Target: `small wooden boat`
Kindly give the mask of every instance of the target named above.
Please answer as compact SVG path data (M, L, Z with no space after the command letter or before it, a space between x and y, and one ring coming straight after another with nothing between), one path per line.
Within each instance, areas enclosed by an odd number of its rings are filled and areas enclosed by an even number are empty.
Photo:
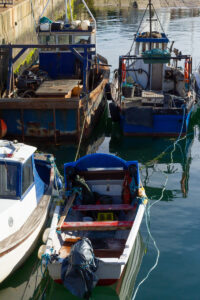
M0 140L0 225L1 229L0 234L0 283L23 263L33 249L46 220L51 200L54 181L54 161L52 155L40 154L35 154L36 148L31 146L16 142L11 142L4 140Z
M145 13L149 13L148 24L148 31L141 32L140 26L134 38L133 44L127 55L123 55L119 57L119 66L114 75L111 90L113 101L110 105L111 118L114 122L119 121L124 135L131 136L175 136L184 135L187 131L191 113L194 107L195 99L192 89L191 79L192 69L192 59L190 55L184 55L178 50L173 47L173 43L169 46L169 40L166 34L164 33L156 12L150 0L149 1L142 20L145 20ZM154 28L161 31L154 31L153 26L156 21L156 25ZM182 66L178 65L181 60Z
M64 164L66 196L65 205L56 207L52 221L49 235L43 257L43 264L48 263L48 271L53 280L57 282L62 283L74 294L82 298L87 291L80 290L72 287L77 286L88 286L89 283L91 290L95 285L111 285L120 278L127 263L137 235L139 230L147 202L147 198L144 189L141 184L138 165L138 161L126 161L113 155L96 153L84 156L75 162ZM73 265L65 273L63 270L69 262L75 260L77 263L77 252L73 259L75 249L83 247L79 244L85 243L86 240L91 246L88 251L92 256L96 266L93 266L93 275L89 282L86 279L84 284L79 276L78 270L75 277L73 273ZM85 266L89 266L90 262L85 262L83 267L82 263L74 268L83 270ZM82 258L84 253L79 253ZM80 283L76 281L80 279Z
M7 137L25 140L50 140L56 142L61 140L78 142L80 137L87 138L91 133L93 128L100 118L106 106L106 102L105 87L109 80L109 76L110 70L106 59L97 53L96 44L96 21L86 4L84 0L81 0L87 9L90 20L73 20L73 15L69 21L66 17L65 22L54 22L45 17L41 17L37 28L38 44L28 44L22 45L18 44L0 45L0 50L2 49L9 57L8 75L6 91L0 100L0 117L4 120L7 125ZM14 63L19 64L19 60L27 49L36 49L38 53L38 61L18 75L13 83L13 69Z

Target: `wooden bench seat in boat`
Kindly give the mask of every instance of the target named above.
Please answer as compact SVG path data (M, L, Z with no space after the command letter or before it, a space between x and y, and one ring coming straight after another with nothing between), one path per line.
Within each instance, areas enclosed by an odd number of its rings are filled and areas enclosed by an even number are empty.
M101 204L99 205L76 205L72 207L73 210L80 211L105 211L110 210L108 211L119 210L135 210L136 207L131 205L125 204Z
M95 256L101 258L108 257L106 258L113 257L118 258L122 255L126 241L125 239L124 239L104 238L106 239L91 239L91 241L93 248ZM64 258L69 255L71 248L80 238L73 239L71 238L67 238L64 242L60 250L59 257Z
M82 231L80 230L87 231L91 231L118 230L124 230L129 229L132 227L133 223L133 221L89 221L86 222L63 222L62 226L60 227L61 231Z

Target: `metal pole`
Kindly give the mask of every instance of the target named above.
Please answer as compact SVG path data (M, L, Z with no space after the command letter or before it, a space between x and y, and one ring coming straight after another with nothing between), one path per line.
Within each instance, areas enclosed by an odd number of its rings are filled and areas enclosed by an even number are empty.
M73 16L71 4L71 0L69 0L70 10L71 17L71 21L73 21Z
M65 18L65 22L68 23L67 9L68 5L68 0L65 0L65 15L66 13Z
M151 7L152 3L151 5L151 0L149 0L149 13L150 29L150 52L152 48L152 41L151 43L152 33L152 20L151 11ZM149 77L150 91L151 89L151 84L152 86L151 80L152 66L153 65L149 64Z
M149 13L150 27L150 40L152 36L152 16L151 11L152 13L151 8L152 3L151 5L151 0L149 0ZM152 47L151 48L152 44L150 41L150 51Z
M96 21L94 17L89 8L84 0L82 0L82 2L86 8L89 14L93 20L95 25L95 46L96 44L95 51L95 55L96 53L97 44L96 39L96 34L97 26Z

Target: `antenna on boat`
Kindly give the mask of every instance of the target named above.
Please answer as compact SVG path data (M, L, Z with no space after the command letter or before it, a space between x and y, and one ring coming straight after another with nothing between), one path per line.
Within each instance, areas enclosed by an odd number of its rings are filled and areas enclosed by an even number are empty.
M93 15L89 8L84 0L82 0L82 2L86 8L89 14L94 22L95 28L95 43L97 47L96 36L96 28L97 30L96 20ZM96 46L95 48L95 53L96 51ZM96 53L95 54L96 56Z
M152 13L151 7L152 5L151 0L149 0L149 14L150 28L150 40L152 36L152 18L151 11ZM152 44L150 41L150 51L152 47Z

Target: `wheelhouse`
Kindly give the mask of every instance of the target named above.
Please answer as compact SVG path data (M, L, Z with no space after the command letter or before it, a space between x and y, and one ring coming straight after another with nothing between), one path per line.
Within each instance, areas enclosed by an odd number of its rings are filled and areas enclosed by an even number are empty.
M87 70L89 70L91 64L90 60L93 58L96 53L96 29L91 26L88 26L88 30L76 29L65 29L53 31L51 30L47 31L43 31L39 29L38 36L40 45L50 45L55 46L53 47L41 48L39 51L39 61L40 69L47 72L49 76L53 79L64 78L72 78L81 79L83 75L84 64L84 60L87 60ZM54 48L57 44L58 48Z
M6 160L0 161L0 196L1 198L18 199L23 199L23 198L29 189L33 186L34 182L33 167L33 155L24 162L25 163L21 163L16 161L8 161Z

